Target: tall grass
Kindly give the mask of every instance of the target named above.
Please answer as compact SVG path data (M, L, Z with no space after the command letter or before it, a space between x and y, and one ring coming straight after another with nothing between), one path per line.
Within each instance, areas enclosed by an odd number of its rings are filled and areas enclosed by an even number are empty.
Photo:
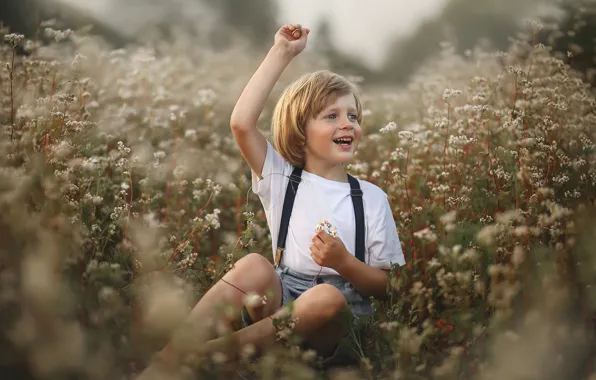
M45 44L7 33L0 51L0 273L1 363L6 375L63 378L67 375L97 379L132 376L183 322L185 316L205 291L245 254L259 251L271 259L269 234L259 200L250 191L250 174L232 139L228 123L232 103L260 58L245 48L213 53L184 38L113 51L91 35L52 29L49 23L43 32L53 40ZM591 241L594 235L596 98L582 76L570 70L548 47L532 43L532 33L514 40L507 52L472 51L460 57L447 45L418 71L406 88L372 89L359 79L365 106L364 138L350 172L379 186L388 193L408 264L392 271L392 299L375 305L375 315L360 340L362 358L357 369L320 373L313 355L283 346L262 357L225 365L214 362L194 371L208 378L255 376L259 378L371 378L578 379L593 376L596 260ZM325 67L325 62L306 54L288 70L277 90L304 70ZM259 125L268 134L273 97ZM17 47L29 54L15 55Z

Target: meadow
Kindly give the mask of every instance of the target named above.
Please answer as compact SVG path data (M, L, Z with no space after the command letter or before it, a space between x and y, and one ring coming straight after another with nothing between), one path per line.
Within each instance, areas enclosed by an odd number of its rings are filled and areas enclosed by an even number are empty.
M55 30L49 21L41 26L39 39L31 40L4 30L0 58L0 314L2 330L0 357L6 375L82 379L131 378L175 331L183 327L186 314L206 290L227 272L236 260L253 251L271 258L271 240L260 201L250 188L250 174L230 133L229 118L235 99L262 57L241 44L231 50L212 52L199 39L179 34L171 41L156 39L143 46L114 50L84 31ZM364 78L350 77L359 86L364 106L364 135L350 173L379 185L389 196L407 264L392 271L389 302L375 302L375 314L360 338L360 362L354 367L321 371L312 352L302 352L286 340L264 357L252 358L249 349L240 364L220 364L216 355L202 367L187 369L201 378L382 379L595 379L596 253L590 241L596 232L596 166L595 153L596 97L583 75L572 71L549 47L532 41L541 25L534 23L503 52L479 48L459 55L448 43L419 69L406 86L368 86ZM282 87L307 70L326 68L327 61L307 52L287 69L258 126L268 136L272 108ZM229 334L224 325L208 326Z

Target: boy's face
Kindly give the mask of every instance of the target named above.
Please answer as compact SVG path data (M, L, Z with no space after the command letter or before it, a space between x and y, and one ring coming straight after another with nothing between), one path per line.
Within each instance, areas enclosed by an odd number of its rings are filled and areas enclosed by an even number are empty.
M306 160L315 160L326 165L332 165L342 164L349 161L353 158L361 136L361 128L358 122L358 117L355 96L351 93L333 98L322 111L309 120L306 126Z

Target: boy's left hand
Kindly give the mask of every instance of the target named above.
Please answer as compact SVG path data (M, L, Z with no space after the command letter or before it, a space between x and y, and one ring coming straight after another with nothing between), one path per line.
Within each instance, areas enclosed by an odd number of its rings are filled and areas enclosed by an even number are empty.
M319 265L335 269L345 260L346 256L350 254L345 247L341 239L333 237L323 231L319 231L312 237L312 242L309 247L313 260Z

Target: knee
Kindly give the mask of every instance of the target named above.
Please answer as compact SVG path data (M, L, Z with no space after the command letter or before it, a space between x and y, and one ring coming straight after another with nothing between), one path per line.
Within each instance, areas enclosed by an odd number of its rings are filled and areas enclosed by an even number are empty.
M332 319L338 315L342 310L348 307L348 303L342 293L335 287L331 285L327 284L320 284L315 287L320 294L320 298L322 302L321 309L328 318Z
M256 253L250 253L240 259L235 263L235 267L244 269L257 270L257 271L262 268L270 269L272 266L270 262L266 258L260 254Z
M252 291L259 293L266 291L274 284L279 281L275 271L271 263L266 258L259 254L255 253L250 253L240 259L234 264L234 268L229 273L230 277L239 283L242 283L246 286L250 286Z

